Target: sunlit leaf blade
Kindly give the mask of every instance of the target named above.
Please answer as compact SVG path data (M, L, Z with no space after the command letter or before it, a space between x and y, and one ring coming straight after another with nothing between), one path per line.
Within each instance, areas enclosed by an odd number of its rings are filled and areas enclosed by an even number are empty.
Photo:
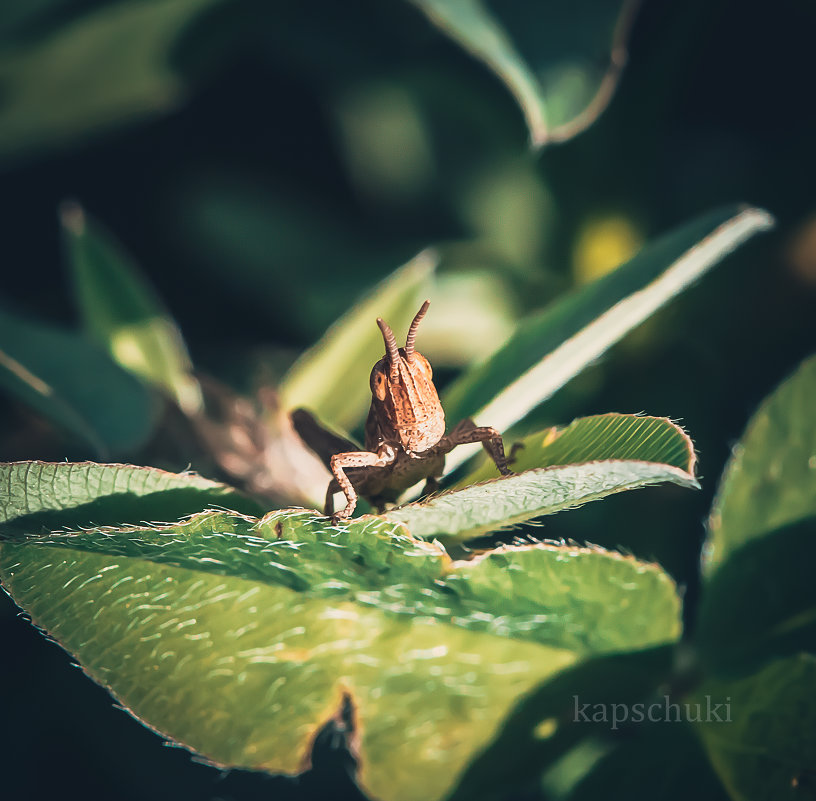
M456 485L457 489L389 511L385 517L403 522L415 536L462 540L542 515L551 514L615 492L665 481L689 487L698 487L694 474L696 459L692 443L684 431L668 419L633 415L607 414L578 419L564 428L551 428L524 438L515 450L512 467L516 475L498 478L495 466L488 460Z
M710 268L747 239L772 225L773 219L763 210L731 207L713 212L668 234L648 245L632 259L610 274L580 289L541 312L522 321L514 335L486 362L476 365L453 383L442 399L448 419L454 422L472 416L478 423L504 430L521 419L677 294L687 288ZM475 451L471 448L457 448L448 459L449 469L459 465Z
M700 704L703 721L696 727L713 766L734 801L776 801L812 798L816 771L816 656L801 654L771 664L755 675L735 681L707 682L688 701Z
M443 538L447 541L469 539L541 516L555 513L621 491L669 481L687 488L699 488L696 478L686 471L670 465L640 461L608 460L604 461L533 469L453 490L393 509L382 516L386 519L404 524L414 536L426 538Z
M4 87L0 102L0 162L22 154L63 144L122 122L169 109L182 97L183 83L170 64L170 53L184 27L203 10L215 5L219 0L129 0L98 7L32 42L8 48L0 55L0 83Z
M201 410L202 404L201 390L191 372L191 363L178 327L164 309L153 291L136 267L106 233L88 219L80 206L66 203L62 211L62 221L66 239L68 258L79 308L86 328L91 335L106 348L120 365L169 394L187 414L193 414Z
M375 321L379 316L388 322L398 338L403 336L430 288L430 279L436 264L436 255L426 250L375 288L371 294L337 321L316 345L303 355L284 378L281 388L283 408L305 407L329 423L351 429L362 420L370 403L369 375L374 364L383 356L384 350L382 335Z
M389 612L351 597L343 584L359 565L330 564L324 579L329 598L310 591L307 581L280 559L298 553L306 536L287 524L278 543L274 525L259 530L239 519L216 519L197 537L188 525L165 533L164 542L187 542L186 567L128 556L26 545L1 547L0 578L19 604L81 661L84 668L142 720L219 764L295 775L308 767L314 736L350 699L360 731L361 781L374 798L440 798L464 762L491 735L516 697L577 658L569 651L442 624L431 618ZM67 595L61 614L43 592L46 585L69 582L77 590ZM244 578L222 574L221 565L228 554L247 559ZM327 559L342 560L348 546L339 538L309 552L324 552ZM56 568L36 589L28 572L50 563ZM100 596L107 599L90 627L83 607ZM142 530L120 545L133 554L141 550ZM214 537L212 549L200 549L203 536ZM383 592L378 581L366 591L376 596ZM489 681L495 669L505 668L498 681ZM303 566L319 574L318 564L303 561ZM369 520L368 539L376 537ZM441 592L432 593L441 607ZM417 703L427 692L428 704ZM356 547L347 556L361 556Z
M541 544L498 548L470 561L452 562L440 545L413 539L399 526L369 515L342 528L332 527L325 517L303 509L271 512L261 519L213 509L172 525L93 528L31 537L18 536L26 520L16 517L13 530L3 523L7 544L55 547L132 558L284 586L324 598L339 599L348 596L358 603L398 615L421 615L496 635L532 640L579 653L609 653L663 643L680 633L675 620L667 631L664 613L675 614L677 601L671 593L662 596L655 588L674 585L658 567L598 548L584 548ZM598 627L591 613L601 598L614 609L629 607L633 590L622 579L641 574L640 591L654 591L658 622L652 619L653 606L635 606L615 626ZM509 593L514 596L514 611L508 620L493 620L503 610L493 608L494 601ZM612 589L587 580L597 570L616 577ZM203 502L220 487L212 481L212 488L196 487ZM166 484L179 488L186 476L167 474ZM74 508L62 518L76 520L88 510ZM561 612L547 616L538 614L543 608ZM52 520L60 520L61 510L53 510Z
M693 476L696 458L691 440L680 427L666 418L611 413L578 419L565 427L554 427L525 437L519 443L522 447L516 446L512 467L516 473L536 468L611 460L654 462L674 467ZM492 462L485 460L481 466L456 485L462 487L496 477L497 471Z
M90 444L100 456L136 448L151 434L156 415L155 399L140 381L113 362L102 349L80 336L5 312L0 312L0 385L53 422Z
M194 473L173 474L159 469L118 464L76 463L27 462L0 463L0 535L22 531L33 533L86 525L136 525L146 521L172 521L211 506L226 508L246 513L259 513L262 508L226 485L206 479Z
M440 546L408 538L401 527L369 516L337 529L312 512L285 510L258 520L224 512L208 512L171 526L94 529L32 537L14 536L0 544L0 578L19 605L141 720L219 764L293 774L307 767L315 735L348 698L354 713L360 784L374 799L444 799L469 764L497 734L516 702L564 669L600 654L634 651L675 641L680 632L679 601L673 582L659 567L603 550L539 545L503 549L469 562L451 562Z
M591 124L605 108L612 96L626 58L625 37L637 2L600 2L596 0L568 3L491 3L481 0L411 0L444 32L492 70L514 95L524 115L533 145L538 146L570 138Z
M816 357L810 357L761 404L734 450L721 482L708 524L708 536L704 549L705 574L710 575L736 551L747 543L781 526L816 515L816 420L814 414L816 399Z

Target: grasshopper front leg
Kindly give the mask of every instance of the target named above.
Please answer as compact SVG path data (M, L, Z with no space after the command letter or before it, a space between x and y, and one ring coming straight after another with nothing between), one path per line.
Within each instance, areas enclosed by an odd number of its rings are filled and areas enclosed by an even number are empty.
M389 446L383 444L376 453L367 451L358 451L335 454L331 457L330 466L334 479L330 484L328 488L324 513L331 516L333 522L348 519L356 507L358 495L345 470L349 468L379 468L386 467L394 462L396 458L396 450ZM333 504L333 491L335 486L343 491L347 502L346 507L338 512L332 514Z
M457 446L464 444L481 443L484 449L493 461L502 475L509 475L513 472L509 469L501 434L493 427L477 426L474 421L468 418L462 421L446 436L442 437L433 450L440 453L447 453Z

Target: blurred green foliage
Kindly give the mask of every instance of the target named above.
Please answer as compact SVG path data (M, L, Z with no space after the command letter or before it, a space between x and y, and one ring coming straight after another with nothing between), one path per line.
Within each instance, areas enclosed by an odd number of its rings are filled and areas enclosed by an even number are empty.
M498 341L518 314L537 311L563 292L625 259L638 244L717 205L746 200L774 211L779 231L737 255L700 286L629 336L602 361L560 391L529 420L538 426L611 410L672 416L693 432L701 456L702 494L668 488L620 496L547 521L544 535L595 542L657 560L686 588L687 615L695 615L703 519L728 452L757 403L816 346L816 204L813 181L816 108L807 101L812 83L813 7L798 0L773 5L712 0L671 5L645 0L632 23L628 61L615 97L596 123L568 142L530 153L528 128L512 94L490 69L433 26L417 4L368 0L295 2L159 0L7 0L0 7L0 207L4 244L3 307L65 327L75 324L55 210L67 198L75 198L119 238L145 271L183 330L195 363L236 387L247 388L258 371L278 376L366 291L429 244L440 254L439 274L452 286L488 272L496 290L471 305L462 323L479 330L483 313ZM356 797L340 754L318 742L316 770L298 783L234 774L221 779L112 710L108 696L66 665L67 657L13 618L13 605L2 600L0 634L6 721L14 721L0 755L9 796L51 797L64 792L121 799L318 797L330 787L335 797ZM97 457L93 442L64 438L4 395L0 459ZM551 30L536 18L516 44L534 73L554 43L581 41L585 17L609 33L608 13L596 24L592 3L581 3L577 21L561 3ZM516 17L539 3L482 3L519 37ZM436 371L441 385L464 359L443 332L437 351L449 367ZM627 741L620 760L594 755L611 782L624 759L646 759ZM595 76L606 70L606 34L587 57ZM671 732L679 764L686 766L697 748ZM697 797L719 798L719 785L705 776ZM584 86L584 78L566 66L560 80ZM137 440L139 418L129 418L130 436ZM105 428L102 410L90 425Z

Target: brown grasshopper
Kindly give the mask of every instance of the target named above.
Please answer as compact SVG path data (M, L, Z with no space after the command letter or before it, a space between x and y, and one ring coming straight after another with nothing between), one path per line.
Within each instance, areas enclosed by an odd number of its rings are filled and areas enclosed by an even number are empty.
M398 348L393 332L381 318L376 319L385 343L385 356L376 363L370 375L372 399L365 427L365 449L323 428L307 410L299 409L292 413L293 424L300 437L329 465L333 476L327 491L324 513L332 516L333 521L348 519L354 510L360 494L381 511L386 503L393 502L408 488L425 478L424 495L436 491L444 468L445 455L458 445L480 442L502 475L510 474L501 435L494 428L478 426L469 418L461 422L445 436L445 418L432 377L432 369L426 358L414 349L417 330L429 306L427 299L411 322L404 348ZM334 514L334 493L343 490L347 503L346 507Z

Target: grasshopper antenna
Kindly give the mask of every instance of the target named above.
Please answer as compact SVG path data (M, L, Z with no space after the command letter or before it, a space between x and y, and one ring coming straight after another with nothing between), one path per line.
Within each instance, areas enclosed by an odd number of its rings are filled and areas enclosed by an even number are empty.
M415 354L415 342L418 328L420 323L428 309L430 301L426 299L420 309L414 318L408 331L405 348L405 357L408 362L412 362Z
M386 348L386 352L389 361L390 377L392 381L397 381L399 376L399 363L400 357L398 348L394 334L388 324L384 322L382 318L377 318L377 323L382 333Z

